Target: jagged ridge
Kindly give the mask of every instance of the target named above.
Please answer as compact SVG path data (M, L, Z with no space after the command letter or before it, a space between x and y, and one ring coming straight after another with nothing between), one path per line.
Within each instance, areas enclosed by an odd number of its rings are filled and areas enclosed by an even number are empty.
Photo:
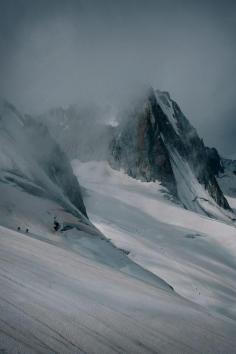
M196 193L193 186L189 185L192 200L186 200L186 194L183 198L177 184L178 174L187 179L187 173L193 174L197 181L208 193L211 198L223 209L230 210L230 207L217 182L211 164L209 164L209 155L207 149L195 130L181 111L177 103L171 100L168 93L157 91L150 89L147 94L143 103L126 119L124 124L120 126L117 135L111 144L112 166L116 168L123 168L127 173L133 177L150 181L160 180L171 192L176 191L185 206L191 209L191 204L198 203L200 208L199 200L207 198ZM184 177L183 173L183 169L187 169ZM186 181L185 185L190 181Z

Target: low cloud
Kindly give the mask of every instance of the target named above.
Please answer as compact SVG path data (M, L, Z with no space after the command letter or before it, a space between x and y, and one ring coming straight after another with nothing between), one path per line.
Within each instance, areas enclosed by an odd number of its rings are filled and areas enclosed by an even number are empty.
M143 85L151 85L162 90L167 90L180 105L186 115L196 127L206 143L217 147L225 154L236 152L236 142L233 134L236 130L235 116L236 112L235 101L236 83L235 79L236 46L235 42L236 24L234 13L236 9L234 1L160 1L122 0L115 2L106 0L96 1L87 0L81 1L56 1L2 0L0 7L0 48L1 52L0 65L1 75L0 94L17 105L21 110L33 113L39 113L55 106L66 106L80 101L119 105Z

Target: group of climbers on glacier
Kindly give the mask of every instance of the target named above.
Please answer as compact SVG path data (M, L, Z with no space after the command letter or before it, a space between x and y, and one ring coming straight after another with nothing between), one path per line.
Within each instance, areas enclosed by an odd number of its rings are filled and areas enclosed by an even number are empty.
M53 230L56 232L60 230L61 228L61 226L59 222L58 221L56 216L54 216L53 225ZM18 233L19 232L23 231L21 227L19 225L17 228ZM25 229L25 233L29 233L29 229L28 227Z

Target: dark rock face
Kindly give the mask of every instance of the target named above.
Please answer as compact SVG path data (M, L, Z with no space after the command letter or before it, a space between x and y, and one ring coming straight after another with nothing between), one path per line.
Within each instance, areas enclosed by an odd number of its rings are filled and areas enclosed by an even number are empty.
M173 108L177 123L179 134L178 134L167 124L164 125L162 119L159 119L159 123L163 128L163 134L168 133L164 136L168 136L167 137L166 141L168 141L169 145L176 149L183 158L188 162L192 169L199 182L208 192L211 197L215 200L217 204L225 209L230 210L230 207L219 186L216 180L215 175L212 169L213 167L209 162L209 156L206 151L206 148L204 144L202 139L200 139L195 129L191 125L181 111L179 107L176 102L172 101ZM163 121L166 122L166 119Z
M223 172L218 174L217 179L219 184L223 192L228 196L230 196L234 198L236 197L236 160L221 158L221 162L223 167Z
M214 175L218 177L221 173L224 173L224 166L221 158L218 152L215 148L212 148L206 147L206 151L208 162L208 166L211 171Z
M143 104L134 111L119 128L116 136L111 143L111 164L116 168L122 168L132 177L149 181L159 180L164 185L173 193L177 191L176 181L171 163L172 159L172 152L177 153L183 161L188 163L198 181L208 192L211 197L215 200L217 204L225 209L230 209L229 205L217 183L215 173L219 166L217 166L217 157L215 151L209 151L199 137L196 131L191 125L181 111L177 103L171 100L168 93L158 92L157 93L150 89Z
M122 168L129 175L134 178L149 182L158 180L176 196L176 185L174 175L171 166L169 155L161 136L161 132L152 110L152 105L150 101L139 111L133 113L128 118L126 123L117 128L116 137L110 144L111 152L110 164L115 168Z
M222 165L223 171L219 171L222 173L226 172L227 171L231 171L235 176L236 174L236 160L221 158L219 159L221 159L221 163Z

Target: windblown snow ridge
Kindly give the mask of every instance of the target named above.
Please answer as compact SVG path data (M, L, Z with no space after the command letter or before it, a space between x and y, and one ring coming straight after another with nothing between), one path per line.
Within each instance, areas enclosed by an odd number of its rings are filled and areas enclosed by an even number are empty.
M0 165L0 182L16 185L25 191L57 201L64 207L79 216L85 221L87 217L86 211L81 194L79 183L74 175L70 164L65 154L57 143L52 139L46 126L34 120L29 116L24 116L20 114L14 106L3 100L0 101Z

